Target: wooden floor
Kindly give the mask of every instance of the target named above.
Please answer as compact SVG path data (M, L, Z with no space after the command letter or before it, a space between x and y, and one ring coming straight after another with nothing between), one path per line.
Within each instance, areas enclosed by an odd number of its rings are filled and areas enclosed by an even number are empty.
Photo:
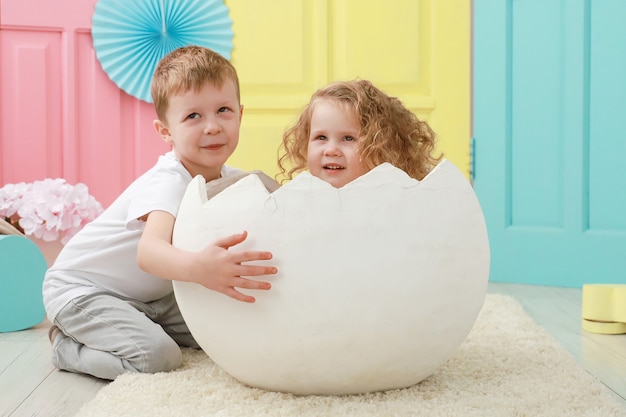
M80 406L92 399L106 383L91 377L59 371L50 366L50 346L47 335L49 323L45 322L33 328L25 331L10 333L0 333L0 416L23 417L30 416L69 417L74 416ZM594 375L615 393L617 398L624 406L626 416L626 335L601 335L582 332L580 327L581 289L532 286L498 283L490 283L489 292L511 295L519 300L531 317L550 332L579 362L589 372Z

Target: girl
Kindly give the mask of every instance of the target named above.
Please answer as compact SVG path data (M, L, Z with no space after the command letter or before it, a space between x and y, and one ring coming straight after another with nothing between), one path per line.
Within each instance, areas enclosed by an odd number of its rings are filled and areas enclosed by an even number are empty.
M403 170L412 177L419 180L423 179L441 159L442 155L434 156L435 134L425 121L421 121L396 98L387 95L367 80L355 80L344 82L335 82L315 92L295 124L284 133L278 164L282 175L291 180L295 175L307 168L312 175L322 178L338 189L351 181L386 161Z

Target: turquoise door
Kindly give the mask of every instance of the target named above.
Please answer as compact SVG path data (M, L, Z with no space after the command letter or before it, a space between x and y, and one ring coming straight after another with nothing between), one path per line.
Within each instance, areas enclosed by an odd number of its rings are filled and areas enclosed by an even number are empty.
M473 135L475 139L474 185L485 214L490 239L492 262L490 280L497 281L577 287L585 283L626 283L626 24L626 0L473 0Z

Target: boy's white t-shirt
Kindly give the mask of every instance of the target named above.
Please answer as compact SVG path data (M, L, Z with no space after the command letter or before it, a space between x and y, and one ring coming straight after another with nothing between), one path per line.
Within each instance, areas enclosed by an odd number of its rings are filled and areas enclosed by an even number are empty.
M52 267L47 271L43 285L43 299L49 321L53 322L57 314L68 302L79 296L104 291L113 293L126 298L147 302L157 300L172 292L172 281L159 278L142 271L137 265L137 246L141 236L145 222L137 219L153 211L165 211L176 217L181 200L192 177L172 151L160 156L155 165L131 184L99 217L89 223L66 244ZM221 173L223 177L241 172L241 170L224 166Z

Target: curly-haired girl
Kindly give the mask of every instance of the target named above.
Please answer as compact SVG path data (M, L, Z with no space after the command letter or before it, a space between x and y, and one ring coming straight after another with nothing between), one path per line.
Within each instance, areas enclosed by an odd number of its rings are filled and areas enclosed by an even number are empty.
M421 181L441 159L442 155L434 156L435 134L426 122L420 120L395 97L390 97L367 80L352 80L332 83L316 91L294 125L286 130L283 137L278 164L282 174L288 180L307 168L312 175L322 178L335 187L341 187L386 161L403 170L412 177Z

